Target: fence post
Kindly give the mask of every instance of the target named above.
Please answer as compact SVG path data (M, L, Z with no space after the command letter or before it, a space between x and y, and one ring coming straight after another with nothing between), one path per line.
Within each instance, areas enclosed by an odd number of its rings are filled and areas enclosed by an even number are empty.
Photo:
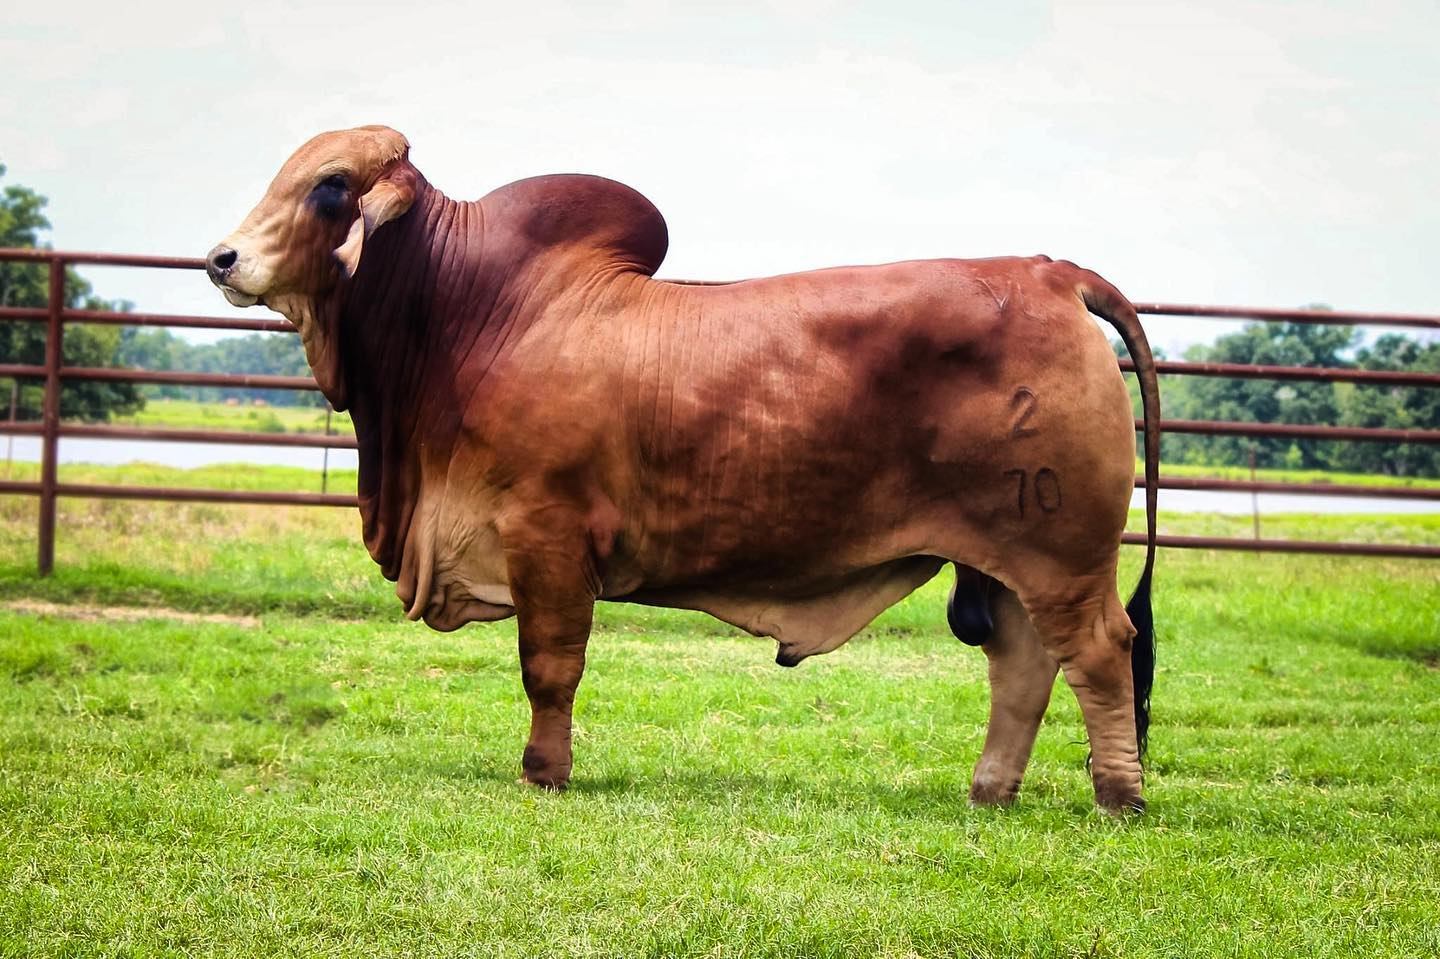
M326 446L323 451L322 468L322 494L328 491L328 464L329 446ZM332 434L332 426L333 406L327 398L326 405L326 417L325 422L324 433L327 437Z
M1252 489L1253 538L1257 540L1261 538L1260 525L1260 517L1258 507L1258 493ZM1248 460L1251 484L1256 483L1256 465L1257 459L1256 446L1252 441L1248 450Z
M63 323L65 262L57 255L50 258L46 349L45 354L45 387L43 401L41 482L38 539L38 571L41 576L49 576L53 569L56 510L58 439L60 412L60 370L63 352Z
M9 415L8 420L12 427L16 421L17 415L19 384L18 376L12 382L12 387L10 392ZM14 432L7 434L7 452L5 478L9 480L13 469L13 458Z

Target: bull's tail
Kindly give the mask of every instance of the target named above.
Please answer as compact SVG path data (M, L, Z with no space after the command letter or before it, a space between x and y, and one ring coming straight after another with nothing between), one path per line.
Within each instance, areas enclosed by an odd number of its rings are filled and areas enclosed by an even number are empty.
M1160 401L1155 367L1148 341L1133 306L1115 287L1093 272L1078 269L1077 290L1087 309L1115 327L1130 354L1139 382L1143 407L1145 495L1147 532L1146 554L1142 572L1126 611L1137 633L1131 652L1137 739L1140 756L1145 756L1148 735L1150 695L1153 684L1155 655L1151 584L1156 548L1156 521L1160 455Z

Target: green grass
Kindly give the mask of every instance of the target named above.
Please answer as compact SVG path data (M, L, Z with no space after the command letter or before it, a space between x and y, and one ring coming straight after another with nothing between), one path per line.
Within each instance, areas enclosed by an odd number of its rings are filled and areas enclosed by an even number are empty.
M130 416L114 417L116 424L150 427L200 429L227 429L250 432L321 433L325 430L326 414L324 408L304 407L238 405L157 398L150 398L142 410ZM331 430L348 436L353 431L348 413L333 413Z
M1255 480L1272 482L1349 484L1383 487L1440 488L1440 479L1424 477L1400 477L1384 475L1315 470L1256 469ZM1162 474L1166 476L1215 478L1234 480L1247 480L1251 478L1249 467L1162 462ZM1143 474L1144 468L1143 460L1137 460L1137 474Z
M1160 658L1145 817L1116 823L1091 810L1080 715L1068 690L1058 689L1019 802L1009 811L969 809L964 798L985 723L984 657L946 635L943 576L892 610L847 647L788 671L772 665L773 647L694 613L602 605L577 708L576 779L566 795L545 795L515 784L528 715L519 681L513 621L440 635L401 620L398 602L363 553L352 511L63 501L56 577L33 578L33 501L0 497L0 955L571 956L1431 956L1440 946L1440 571L1431 562L1164 552L1156 581ZM1438 517L1267 517L1266 535L1440 542ZM166 612L126 622L104 604L254 615L254 622L200 623ZM1249 518L1165 517L1169 531L1246 533ZM76 606L60 614L16 612L12 604L39 599ZM1140 550L1126 550L1125 582L1133 578Z
M57 468L59 482L64 483L173 487L253 491L285 491L320 492L322 488L321 472L310 468L272 465L262 466L246 463L226 463L186 468L138 462L116 465L101 465L82 463L60 463ZM323 488L330 493L355 493L357 486L357 471L353 469L330 469ZM40 475L40 464L31 462L13 462L7 470L0 464L0 478L21 481L37 481Z

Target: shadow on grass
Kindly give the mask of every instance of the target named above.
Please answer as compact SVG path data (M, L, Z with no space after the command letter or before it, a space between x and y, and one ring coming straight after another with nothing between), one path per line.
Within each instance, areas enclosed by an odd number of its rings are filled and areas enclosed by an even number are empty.
M957 763L955 769L914 784L889 784L851 780L814 780L795 776L698 769L654 775L627 772L593 776L578 774L564 792L546 794L554 801L623 809L627 802L702 809L717 817L768 815L784 818L878 816L898 822L955 824L1065 822L1078 829L1131 828L1163 840L1169 829L1229 838L1241 834L1264 835L1308 842L1343 835L1356 842L1368 835L1427 842L1440 838L1440 826L1424 817L1414 803L1399 804L1393 789L1371 787L1346 792L1339 802L1334 797L1335 786L1258 779L1239 790L1183 780L1147 784L1148 811L1142 815L1107 816L1094 805L1088 776L1071 776L1056 771L1033 773L1011 806L973 806L968 801L969 764ZM460 778L511 789L519 803L531 787L519 782L518 760L514 769L472 765L459 774Z
M729 810L737 804L787 813L818 806L828 813L874 813L911 820L950 820L999 815L1007 811L1083 815L1094 809L1087 776L1079 787L1043 781L1028 794L1024 790L1014 807L974 807L968 800L970 763L958 760L953 769L933 775L925 782L890 784L850 779L816 779L783 773L745 772L699 768L666 772L628 771L587 775L580 771L562 791L543 790L521 782L518 755L513 766L476 759L460 762L436 762L423 772L410 767L409 773L511 789L519 797L531 791L558 801L599 802L608 806L628 801Z
M1440 645L1432 644L1421 644L1409 646L1390 643L1384 644L1372 642L1362 642L1357 647L1368 655L1384 659L1413 661L1429 669L1440 670Z
M618 797L627 796L727 806L734 797L743 796L771 803L781 799L789 808L800 802L816 803L838 811L874 810L897 816L928 819L938 816L956 818L970 813L974 808L968 802L968 765L958 765L955 773L966 772L964 779L949 773L926 783L894 785L848 781L816 781L783 774L775 775L694 770L655 777L625 773L593 777L577 776L565 792L579 796Z

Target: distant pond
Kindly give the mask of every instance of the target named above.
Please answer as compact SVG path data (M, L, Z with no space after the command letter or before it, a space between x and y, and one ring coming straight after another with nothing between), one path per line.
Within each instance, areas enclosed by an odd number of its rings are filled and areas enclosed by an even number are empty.
M182 443L162 441L61 438L59 445L59 462L107 465L142 462L174 467L189 468L228 463L246 463L258 465L281 465L320 470L325 455L322 449L284 446L240 446L205 443ZM14 437L14 459L18 462L38 462L40 458L40 440L35 437ZM329 453L329 469L354 470L358 466L357 452L352 449L331 449ZM0 459L6 454L8 437L0 437Z

